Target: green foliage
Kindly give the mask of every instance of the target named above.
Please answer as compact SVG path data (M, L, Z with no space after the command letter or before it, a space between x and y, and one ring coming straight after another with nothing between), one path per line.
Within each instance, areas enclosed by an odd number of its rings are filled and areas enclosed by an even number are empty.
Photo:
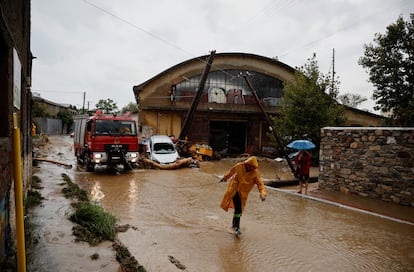
M100 206L90 203L87 193L85 190L79 188L77 184L73 183L69 176L63 173L61 178L65 181L67 185L62 191L67 198L77 198L79 202L75 204L77 210L68 218L73 222L79 224L73 227L73 234L78 237L79 240L86 241L92 245L96 245L105 240L114 240L116 233L115 222L116 224L116 218L112 215L104 211Z
M329 77L322 74L319 69L315 54L304 66L297 69L293 82L286 82L284 89L285 93L282 99L281 114L273 119L277 132L282 139L284 145L293 140L300 139L307 139L312 140L318 147L320 140L320 128L327 126L339 126L344 124L346 120L344 107L336 103L338 88L338 81L332 81Z
M42 200L44 199L41 194L37 191L31 190L29 190L25 199L24 208L25 206L26 211L41 204Z
M136 103L132 102L129 103L125 106L122 108L121 113L124 113L129 112L134 113L138 112L138 107Z
M76 209L75 213L70 216L70 220L75 223L79 224L82 229L82 233L85 235L86 233L86 241L92 244L97 244L105 240L114 240L116 233L115 222L116 224L116 218L111 214L106 212L99 206L94 204L88 203L84 203Z
M368 100L367 99L367 98L362 96L359 94L346 93L346 94L338 96L338 100L344 105L356 108L362 103Z
M47 106L43 103L35 101L33 105L32 112L33 110L33 116L36 117L50 117L50 115L47 110Z
M34 189L42 189L41 185L40 187L41 179L39 177L34 175L33 177L32 175L31 187Z
M66 109L57 113L57 117L62 120L62 125L66 125L68 130L69 130L72 125L74 122L73 116L72 112Z
M375 88L373 96L377 106L374 109L392 113L399 124L403 126L414 126L414 75L413 71L414 63L414 14L412 13L409 20L405 22L400 15L396 22L388 26L384 35L379 33L375 34L374 40L374 44L364 45L364 55L359 60L359 64L368 70L370 83L371 81Z
M103 99L99 100L97 104L95 105L96 109L99 109L104 111L104 113L119 113L117 104L111 99L109 97L107 100Z
M70 177L63 173L62 176L63 179L66 183L67 187L62 188L62 192L66 198L76 198L80 201L83 202L87 202L90 200L89 199L87 191L83 190L84 189L79 188L79 186L71 181Z

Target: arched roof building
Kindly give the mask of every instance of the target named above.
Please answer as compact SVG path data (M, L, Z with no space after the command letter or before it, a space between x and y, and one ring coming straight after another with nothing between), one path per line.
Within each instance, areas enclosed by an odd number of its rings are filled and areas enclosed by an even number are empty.
M208 144L215 150L220 151L224 150L230 153L272 153L276 151L266 134L268 133L268 125L265 117L261 111L243 76L245 74L262 102L267 113L275 116L279 111L280 100L284 94L283 87L284 82L294 80L295 69L277 60L257 55L244 53L216 53L209 73L203 93L188 134L188 138L192 143ZM139 124L151 128L153 134L179 135L186 115L190 108L209 56L203 56L185 61L170 68L143 83L133 87L139 110Z

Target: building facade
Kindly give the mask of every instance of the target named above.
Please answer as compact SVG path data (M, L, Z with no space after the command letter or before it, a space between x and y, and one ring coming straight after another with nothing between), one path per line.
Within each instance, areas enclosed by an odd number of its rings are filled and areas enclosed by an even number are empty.
M215 150L230 153L275 154L276 150L268 137L269 125L250 89L245 78L250 82L266 111L272 117L279 113L281 99L284 93L283 87L285 82L294 80L295 69L279 61L261 56L243 53L221 53L215 55L207 81L188 134L188 140L194 143L207 144ZM133 87L139 110L139 124L145 127L150 127L153 134L179 135L183 124L197 90L208 56L201 56L176 65L143 83ZM380 125L369 119L370 124L366 124L363 111L352 111L353 115L352 122L354 126ZM354 114L359 114L360 118Z
M22 167L23 183L24 191L27 191L31 180L32 170L32 149L30 132L31 126L31 92L29 91L31 79L32 56L30 50L30 0L2 0L0 3L0 255L0 260L6 259L10 255L14 244L15 222L14 184L13 167ZM21 147L21 157L22 165L15 165L13 161L12 138L12 132L15 125L21 129L21 137L20 141ZM17 117L17 124L14 124L14 113Z

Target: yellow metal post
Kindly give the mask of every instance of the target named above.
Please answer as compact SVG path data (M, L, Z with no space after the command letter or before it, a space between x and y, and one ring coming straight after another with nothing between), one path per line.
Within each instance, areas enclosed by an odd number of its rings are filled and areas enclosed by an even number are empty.
M23 201L22 166L21 159L20 136L20 130L18 126L17 114L15 112L13 116L14 121L13 136L13 148L14 180L15 197L16 229L17 251L17 260L18 272L26 272L26 262L25 241L24 222Z

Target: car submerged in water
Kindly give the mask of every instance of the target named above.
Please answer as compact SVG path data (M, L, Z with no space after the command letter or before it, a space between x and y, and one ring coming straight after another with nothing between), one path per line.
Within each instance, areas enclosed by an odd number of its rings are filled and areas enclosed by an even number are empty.
M147 139L146 140L146 154L149 159L160 164L166 164L175 163L180 157L174 143L170 137L165 135L154 135Z

